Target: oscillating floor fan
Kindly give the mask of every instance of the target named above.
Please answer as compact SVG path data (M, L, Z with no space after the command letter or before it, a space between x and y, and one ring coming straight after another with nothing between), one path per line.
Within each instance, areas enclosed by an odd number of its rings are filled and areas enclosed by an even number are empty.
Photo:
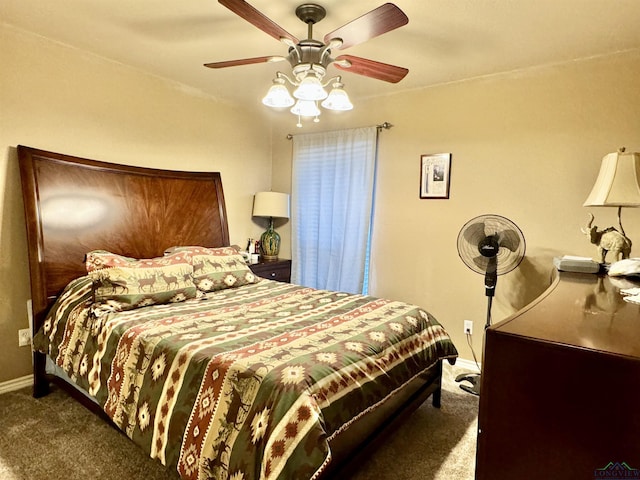
M524 236L518 226L510 220L498 215L488 214L473 218L464 225L458 235L457 246L459 255L462 261L472 270L485 276L485 293L487 297L487 308L485 329L491 325L491 310L497 282L497 277L512 271L520 264L524 257L526 248ZM470 384L461 384L460 387L464 390L475 395L480 395L480 373L464 373L455 378L457 382L468 381Z

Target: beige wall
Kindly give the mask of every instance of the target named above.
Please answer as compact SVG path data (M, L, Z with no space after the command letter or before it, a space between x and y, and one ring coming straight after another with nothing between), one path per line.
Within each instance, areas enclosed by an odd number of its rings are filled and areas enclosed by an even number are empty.
M367 100L354 97L356 110L338 117L325 116L315 129L350 128L389 121L395 127L381 133L371 293L424 305L449 329L464 359L472 358L461 331L463 319L475 320L474 347L480 353L486 304L481 276L467 269L456 254L456 240L460 227L470 218L487 212L503 215L519 224L527 239L527 258L519 269L499 279L494 311L496 321L525 305L542 291L548 282L552 256L563 254L592 255L593 249L579 232L589 210L581 206L594 181L602 156L621 146L640 152L640 51L489 77ZM248 236L257 236L264 228L250 219L252 196L258 190L290 191L291 145L285 134L297 133L292 115L274 114L272 126L253 112L245 112L180 86L7 27L0 28L0 147L0 382L30 374L30 350L17 347L17 329L27 327L26 303L29 293L25 232L15 147L19 144L107 161L163 168L221 171L225 188L232 243L243 244ZM419 155L439 152L453 153L450 200L419 200ZM622 214L628 235L640 243L640 213L629 208ZM616 223L613 209L594 210L599 225L606 226ZM290 254L289 223L279 229L283 236L283 257Z
M580 232L590 210L582 206L593 184L603 156L625 145L629 151L640 151L640 51L534 69L423 89L368 101L355 99L356 108L348 116L332 117L325 113L317 129L333 129L378 124L388 120L395 127L381 133L373 244L371 293L375 295L410 301L426 307L448 328L464 359L472 359L463 334L463 319L474 319L474 345L477 355L482 351L482 326L485 322L486 304L482 276L470 271L457 256L456 241L459 230L469 219L487 212L506 216L520 226L527 240L527 257L518 270L499 278L493 312L495 322L527 304L548 286L553 256L565 254L592 255L596 251ZM451 196L449 200L424 200L418 199L420 154L452 152ZM274 181L284 190L289 189L291 144L285 137L286 133L296 133L293 119L285 119L273 132ZM626 208L622 215L626 232L640 246L640 211ZM600 226L616 225L615 209L592 209ZM284 249L290 249L289 238L284 239Z
M18 348L17 330L28 327L26 304L29 292L26 238L16 148L18 144L110 162L185 170L220 171L225 188L231 243L243 244L249 236L256 236L265 228L250 219L254 191L270 189L271 174L270 131L253 115L159 78L42 39L7 27L0 26L0 223L0 382L31 374L31 356L28 348Z

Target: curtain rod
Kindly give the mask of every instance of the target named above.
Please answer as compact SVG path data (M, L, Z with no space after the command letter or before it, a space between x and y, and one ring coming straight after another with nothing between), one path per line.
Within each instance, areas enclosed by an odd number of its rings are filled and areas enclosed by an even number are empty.
M378 131L380 131L383 129L391 129L393 126L394 125L388 122L384 122L381 124L379 124L375 126ZM291 140L292 139L294 135L292 134L287 134L286 138L289 140Z

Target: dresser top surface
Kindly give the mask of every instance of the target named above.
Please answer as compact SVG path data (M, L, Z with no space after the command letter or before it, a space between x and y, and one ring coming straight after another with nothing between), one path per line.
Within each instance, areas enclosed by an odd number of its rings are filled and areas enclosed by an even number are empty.
M624 302L620 289L640 285L624 279L611 278L606 275L581 274L561 272L547 291L531 304L512 316L490 327L488 335L507 334L533 338L545 341L628 356L640 357L640 305Z

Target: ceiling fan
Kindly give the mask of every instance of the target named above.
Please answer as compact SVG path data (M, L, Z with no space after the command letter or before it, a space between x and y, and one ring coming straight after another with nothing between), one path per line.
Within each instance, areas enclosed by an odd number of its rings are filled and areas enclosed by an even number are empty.
M204 66L215 69L235 66L288 60L293 70L293 74L298 82L310 74L321 80L328 66L332 64L339 69L376 79L393 83L397 83L407 75L409 69L351 55L340 55L335 58L331 57L332 50L340 50L359 44L400 27L408 23L408 17L398 7L391 3L386 3L327 34L322 41L313 39L313 25L325 17L326 11L322 6L310 3L298 6L295 12L298 18L308 26L307 39L300 40L282 28L244 0L219 0L219 3L269 35L281 41L289 47L287 56L266 56L209 63Z

